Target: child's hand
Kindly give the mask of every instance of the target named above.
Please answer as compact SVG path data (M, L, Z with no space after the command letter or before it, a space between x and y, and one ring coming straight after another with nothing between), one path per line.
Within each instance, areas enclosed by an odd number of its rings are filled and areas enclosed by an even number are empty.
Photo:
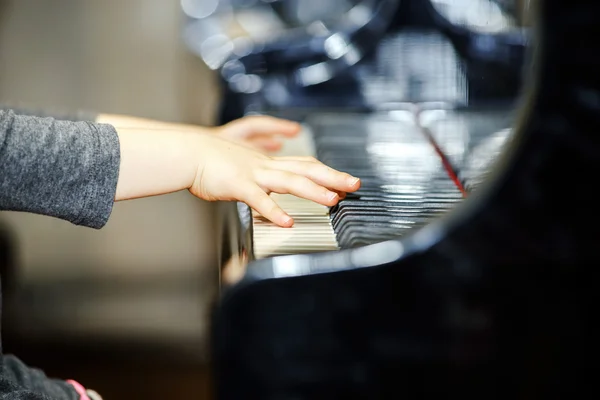
M292 194L329 206L335 205L346 192L352 192L360 188L359 180L345 173L336 171L309 157L292 157L276 158L270 157L257 150L276 150L282 145L278 137L293 137L300 131L300 124L271 117L247 117L216 128L206 128L144 120L128 117L103 115L98 122L110 123L117 129L121 151L119 176L115 196L116 201L163 194L186 189L198 197L207 200L235 200L244 202L268 219L281 226L290 227L294 221L267 195L271 192Z
M241 143L262 151L271 152L278 151L282 146L281 138L290 138L296 136L300 131L301 127L298 123L268 116L249 116L234 121L220 127L214 128L216 134L221 137Z
M328 206L336 205L343 193L356 191L360 186L359 179L330 168L311 157L270 157L238 144L213 135L201 135L198 147L198 161L197 171L190 192L200 198L211 201L218 200L236 200L244 202L257 211L266 218L283 227L293 226L293 220L267 194L271 192L292 194ZM231 124L230 129L239 130L238 134L252 132L269 132L269 128L284 122L272 121L261 117L237 121Z

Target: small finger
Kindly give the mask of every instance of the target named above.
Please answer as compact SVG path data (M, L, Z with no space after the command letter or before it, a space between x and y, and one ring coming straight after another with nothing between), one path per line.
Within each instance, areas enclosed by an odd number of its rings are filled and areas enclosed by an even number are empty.
M301 175L296 174L284 171L275 170L271 170L264 173L260 183L263 188L269 191L284 194L290 194L313 201L326 206L333 206L338 203L339 199L338 193L330 190Z
M252 186L245 190L241 200L259 213L265 218L282 227L289 227L293 226L294 221L284 210L279 207L271 197L263 190L257 186Z
M360 188L360 179L347 173L338 171L320 163L301 161L275 159L271 161L271 167L278 170L290 172L294 174L301 175L324 187L340 192L354 192Z

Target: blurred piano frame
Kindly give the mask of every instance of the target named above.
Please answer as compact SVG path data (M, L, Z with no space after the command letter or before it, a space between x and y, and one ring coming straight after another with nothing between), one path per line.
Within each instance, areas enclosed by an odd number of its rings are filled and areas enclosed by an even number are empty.
M257 231L257 217L244 205L224 204L223 263L229 274L214 315L212 352L217 399L291 399L436 398L447 395L465 398L572 398L591 384L585 364L594 360L591 307L596 291L593 287L594 269L600 260L597 208L593 191L600 172L600 45L594 38L600 29L600 3L592 0L539 0L535 15L535 43L517 116L513 119L511 140L501 149L483 183L463 202L458 196L451 212L440 213L391 239L345 246L340 250L283 255L256 250L253 241ZM384 110L398 126L416 114L407 104L397 104ZM324 127L323 113L311 118L311 107L296 107L307 127L314 130ZM369 111L375 123L381 123L381 110ZM223 122L236 115L230 109L224 113ZM352 123L352 113L342 116ZM290 116L276 109L275 115Z

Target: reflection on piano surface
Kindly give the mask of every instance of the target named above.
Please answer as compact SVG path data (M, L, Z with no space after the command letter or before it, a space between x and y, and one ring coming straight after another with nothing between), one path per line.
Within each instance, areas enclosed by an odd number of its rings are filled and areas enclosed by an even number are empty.
M301 137L286 144L285 154L312 155L329 165L362 178L363 187L330 210L289 196L274 195L297 220L294 229L276 228L242 204L223 204L223 295L215 312L213 354L219 399L405 398L436 398L440 396L558 398L573 395L585 380L581 370L592 281L587 263L599 260L597 233L585 233L587 223L596 223L597 213L589 200L590 186L600 172L600 84L594 39L600 2L540 0L538 9L529 9L529 1L459 0L380 0L348 2L338 18L322 18L308 3L290 2L286 12L295 9L303 18L281 18L283 0L252 7L228 9L229 17L261 9L280 24L281 37L247 33L240 51L240 37L219 36L223 47L203 47L188 36L189 44L220 73L225 91L221 122L256 112L297 119L305 128ZM537 10L538 35L531 52L534 63L524 62L531 31L518 21L530 21ZM202 18L193 18L188 35L200 26ZM564 190L563 182L569 182L574 191ZM199 44L211 39L200 35Z

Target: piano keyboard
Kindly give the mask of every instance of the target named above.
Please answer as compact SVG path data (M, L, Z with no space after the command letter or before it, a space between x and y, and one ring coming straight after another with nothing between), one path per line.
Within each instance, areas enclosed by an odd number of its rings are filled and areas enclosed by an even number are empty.
M361 178L362 186L356 193L350 194L332 209L291 195L270 194L294 219L296 224L291 228L279 228L253 211L253 252L256 259L279 255L321 252L361 246L401 237L413 229L424 225L446 213L463 199L463 195L444 167L439 155L423 133L422 127L429 129L442 149L459 169L458 175L468 180L464 186L471 188L483 179L482 160L493 160L510 132L500 129L507 124L506 115L492 116L468 115L452 112L427 112L419 122L409 110L395 112L367 114L315 114L307 119L305 128L297 138L287 141L278 156L314 156L329 166Z

